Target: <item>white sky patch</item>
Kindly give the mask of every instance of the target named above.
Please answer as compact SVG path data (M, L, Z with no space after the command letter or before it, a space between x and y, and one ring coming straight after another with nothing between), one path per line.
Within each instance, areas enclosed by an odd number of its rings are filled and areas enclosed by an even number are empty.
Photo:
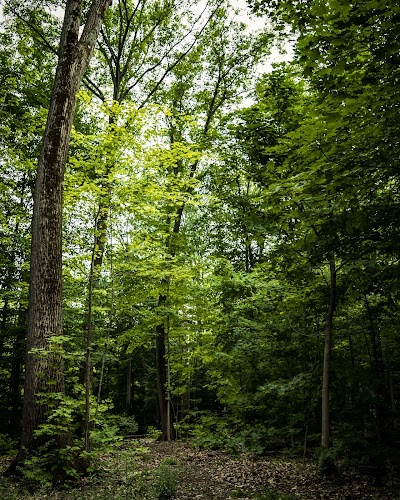
M271 28L269 19L266 15L262 16L257 16L253 14L247 4L247 0L230 0L233 9L239 11L239 15L235 16L240 21L244 22L248 27L249 32L256 32ZM262 72L265 72L272 69L272 63L277 62L288 61L293 59L293 44L289 42L284 49L284 54L277 46L273 47L271 54L270 61L268 61ZM62 20L64 15L64 8L59 7L52 13ZM204 1L198 4L197 9L200 11L204 9ZM0 5L0 14L3 8Z
M256 34L263 31L272 31L272 24L267 15L259 16L254 15L249 8L246 0L230 0L232 7L239 12L235 16L236 19L246 24L248 28L248 32ZM294 55L294 42L289 40L280 48L276 43L271 47L270 55L265 57L258 65L255 75L260 76L273 70L273 65L277 63L293 61ZM240 107L248 107L255 103L250 91L249 97L243 97Z
M240 11L238 18L239 20L244 22L248 27L248 31L254 33L265 30L272 30L272 25L267 15L261 16L257 16L253 14L247 4L247 0L230 0L231 6ZM287 61L293 60L293 41L288 41L283 48L283 51L275 45L272 49L271 52L270 60L266 61L266 65L263 70L264 73L272 68L272 63Z

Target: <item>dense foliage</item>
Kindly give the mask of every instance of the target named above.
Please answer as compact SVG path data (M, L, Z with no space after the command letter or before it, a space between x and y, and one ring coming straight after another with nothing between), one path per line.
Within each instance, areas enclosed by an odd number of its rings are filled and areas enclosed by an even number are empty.
M79 95L65 177L63 253L64 332L50 343L64 359L65 394L41 394L49 418L36 432L46 442L68 429L70 441L57 455L45 445L25 463L25 479L50 484L57 468L74 478L87 468L89 459L127 434L148 433L160 427L165 438L193 436L199 446L264 453L284 449L300 456L316 450L321 443L321 419L328 410L329 433L322 445L331 458L347 458L359 463L395 463L399 435L398 408L400 380L399 305L400 177L399 7L395 1L250 1L253 11L274 26L259 32L249 30L226 2L199 2L194 12L191 2L136 2L121 0L108 10L99 42ZM51 90L60 26L53 8L29 1L22 9L10 2L0 33L0 146L1 150L0 203L0 445L6 453L20 434L30 260L30 225L35 171ZM269 72L260 75L273 43L295 37L295 61L273 65Z

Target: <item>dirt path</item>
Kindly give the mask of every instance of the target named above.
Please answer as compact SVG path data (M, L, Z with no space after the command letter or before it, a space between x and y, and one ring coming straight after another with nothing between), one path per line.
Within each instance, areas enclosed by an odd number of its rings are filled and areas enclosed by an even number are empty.
M389 477L387 487L375 487L373 478L360 476L355 470L343 470L339 478L329 479L317 475L313 465L290 459L253 458L245 454L236 457L220 452L197 450L187 443L179 442L162 443L158 442L145 442L151 452L137 457L137 467L148 470L153 469L166 462L177 463L180 468L180 483L177 496L181 500L197 499L224 500L236 498L247 499L270 490L278 494L270 497L279 499L279 493L294 498L308 499L377 500L400 499L400 495L395 492L393 481Z

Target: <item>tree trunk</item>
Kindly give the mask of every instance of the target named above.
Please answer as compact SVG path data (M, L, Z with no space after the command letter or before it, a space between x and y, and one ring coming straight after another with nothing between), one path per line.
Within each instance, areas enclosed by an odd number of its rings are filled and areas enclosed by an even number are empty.
M92 385L93 373L93 368L91 358L91 347L94 327L93 320L93 294L94 282L93 269L94 253L95 249L93 249L89 279L88 302L88 312L86 338L86 346L84 378L85 394L85 410L84 433L84 443L85 451L89 452L91 448L90 441L90 432L91 428L90 413L90 397Z
M168 376L169 372L168 365L168 361L166 357L166 340L165 323L160 323L156 328L156 359L157 381L158 396L161 428L162 431L161 440L167 440L175 438L175 433L171 417L171 411L170 400L166 385L169 381ZM208 137L212 121L216 113L224 101L224 98L218 99L219 94L223 80L223 71L219 68L217 81L216 81L212 97L210 101L205 123L202 132L202 136L204 139ZM170 239L175 237L179 234L183 218L183 214L186 204L185 200L176 210L173 219L172 235L170 232L167 241L167 254L170 256L175 256L174 241ZM193 179L197 172L199 161L198 159L191 164L188 174L189 179ZM159 307L165 304L167 297L160 293L158 301ZM172 145L175 141L174 128L170 132L170 141ZM182 169L179 164L174 170L175 175L182 173ZM168 231L171 224L171 213L167 219L166 224ZM188 195L193 192L194 188L192 187L187 190Z
M167 385L168 383L168 367L166 353L166 332L164 323L160 323L156 328L156 360L157 382L157 389L160 417L161 435L159 440L168 441L174 438L175 434L171 417L170 399ZM165 305L167 298L165 295L160 295L158 305L159 307Z
M322 448L327 449L329 448L330 435L330 421L329 408L330 386L330 369L332 344L333 321L336 302L336 273L335 258L332 252L330 260L330 289L329 304L325 326L325 336L324 357L323 370L322 393L322 417L321 440L321 444Z
M127 417L131 416L132 414L133 389L132 367L132 358L129 358L127 362L126 383L126 410L125 412Z
M18 323L15 333L12 352L12 365L10 382L9 403L10 412L9 429L10 433L15 435L20 433L20 427L21 423L20 419L21 403L22 369L25 349L26 327L26 310L21 309L17 319Z
M47 395L64 392L63 358L59 350L52 347L52 338L62 336L62 197L64 173L78 89L97 39L104 16L110 0L93 1L90 7L82 34L79 38L83 0L67 0L62 31L60 40L59 57L37 172L33 213L28 326L24 396L21 440L18 455L10 469L15 469L16 464L24 458L26 452L36 447L34 432L46 420L47 404L42 404L36 394L40 393Z
M367 296L365 295L365 301L370 327L374 365L374 369L376 378L376 385L375 389L377 401L376 406L377 428L377 437L380 444L385 443L390 425L390 420L389 416L390 412L390 402L389 391L386 382L385 369L385 365L382 348L381 337L378 328L375 328L372 311Z
M8 306L8 300L6 297L4 300L4 304L2 309L0 327L0 361L3 356L4 352L4 339L6 338L7 332L7 325L9 309ZM7 289L7 286L3 288Z

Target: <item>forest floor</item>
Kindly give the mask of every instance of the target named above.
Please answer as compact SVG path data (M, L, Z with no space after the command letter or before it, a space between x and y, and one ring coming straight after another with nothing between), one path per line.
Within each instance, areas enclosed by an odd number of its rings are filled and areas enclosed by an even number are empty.
M204 500L254 499L263 500L327 499L332 500L389 500L400 499L400 480L390 475L384 479L384 486L377 487L374 483L374 478L360 475L356 469L344 468L336 478L324 478L317 474L314 464L283 457L256 457L245 454L233 455L217 451L198 450L189 443L180 441L167 443L144 440L138 442L126 441L116 453L102 457L100 467L95 474L82 480L76 487L66 491L48 491L29 493L4 478L0 479L0 498L5 500L34 499L78 500L95 499L126 499L149 500L157 499Z

